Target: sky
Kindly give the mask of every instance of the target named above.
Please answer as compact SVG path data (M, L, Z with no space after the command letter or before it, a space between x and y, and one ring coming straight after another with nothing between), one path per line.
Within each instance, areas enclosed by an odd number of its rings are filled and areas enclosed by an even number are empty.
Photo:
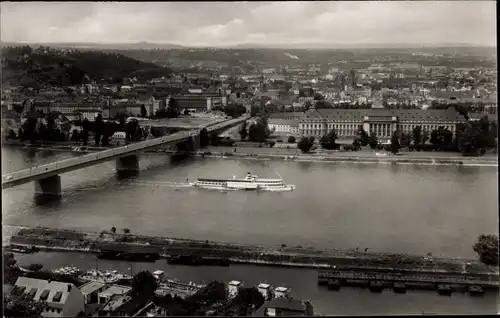
M1 2L1 41L6 42L28 42L45 43L68 42L117 43L141 42L168 43L190 46L228 46L246 43L266 44L270 45L306 43L339 44L424 44L465 43L479 45L496 46L496 7L494 1L381 1L267 2L208 2L6 2Z

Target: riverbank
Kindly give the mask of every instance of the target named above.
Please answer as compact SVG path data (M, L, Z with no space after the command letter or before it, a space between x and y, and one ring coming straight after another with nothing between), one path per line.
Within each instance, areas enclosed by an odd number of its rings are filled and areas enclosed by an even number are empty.
M451 273L463 275L498 277L498 270L484 265L477 260L449 258L413 255L405 255L368 252L332 250L324 250L300 247L247 245L163 237L156 237L128 234L115 234L107 232L79 232L70 230L43 228L22 228L10 237L10 244L17 246L33 246L47 250L61 250L99 253L104 250L126 251L132 253L157 253L163 257L188 253L199 256L224 257L231 259L235 263L241 263L259 265L269 265L285 267L298 267L322 269L336 268L369 270L432 273L436 274Z
M484 157L471 157L437 156L430 155L426 156L418 155L414 155L407 153L396 155L389 155L380 157L374 152L353 153L351 152L321 153L303 154L293 149L280 149L275 152L270 151L266 153L262 153L262 148L237 148L236 153L233 147L211 147L190 154L196 156L210 158L261 160L276 160L306 162L328 162L351 163L367 163L398 164L437 165L476 166L490 166L494 167L498 166L498 162L497 158L492 156ZM162 152L171 154L175 154L175 151L163 150L157 150L153 152Z
M258 160L288 160L301 162L326 162L359 163L409 164L428 165L448 165L471 166L490 166L494 167L498 166L498 159L496 155L490 154L479 157L473 157L461 156L457 153L431 152L401 152L396 155L389 154L385 156L377 156L375 151L341 152L326 151L304 154L297 149L277 148L241 147L218 147L210 146L195 152L191 152L190 155L211 158L228 158ZM58 151L72 151L82 153L98 152L109 149L114 147L82 146L76 143L60 144L27 144L12 142L7 142L2 145L20 148L30 148L44 150L44 149ZM163 153L174 154L179 153L171 150L158 149L145 152L152 153Z

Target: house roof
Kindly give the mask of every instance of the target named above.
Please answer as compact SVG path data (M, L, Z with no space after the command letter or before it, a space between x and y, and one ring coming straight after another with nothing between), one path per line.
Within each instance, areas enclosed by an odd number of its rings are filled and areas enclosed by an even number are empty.
M32 293L34 294L33 299L38 301L43 300L44 297L47 304L52 307L62 308L67 300L70 290L74 288L77 289L77 287L73 284L71 284L54 281L48 282L50 281L45 280L23 277L19 277L16 282L14 286L20 287L24 287L24 292L29 294ZM41 295L42 299L40 299Z
M425 110L417 109L397 109L393 110L385 109L323 109L309 109L301 119L309 120L316 119L347 121L362 121L365 116L372 117L398 117L399 121L405 122L406 121L446 121L461 122L466 120L453 108L451 107L445 110L437 109L429 109Z
M104 306L102 310L105 311L113 312L117 310L121 307L128 302L130 302L132 298L130 296L118 295L114 295Z
M278 119L270 119L268 120L268 124L281 125L283 125L298 126L298 124L297 120L289 119L282 119L276 118Z
M267 304L267 308L276 308L288 310L293 311L303 311L307 308L306 307L303 301L296 299L276 298L272 300Z
M83 295L88 295L100 289L106 285L105 283L96 281L92 281L85 284L80 287L80 291L81 291Z
M99 293L99 296L106 297L111 297L115 295L123 295L130 291L132 288L125 286L117 285L113 285Z

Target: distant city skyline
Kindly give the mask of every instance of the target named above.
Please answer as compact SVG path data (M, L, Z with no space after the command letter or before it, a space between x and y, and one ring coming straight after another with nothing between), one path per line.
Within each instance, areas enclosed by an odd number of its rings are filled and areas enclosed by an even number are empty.
M496 3L492 1L378 1L374 2L206 2L202 3L186 2L151 3L127 2L1 2L1 38L3 42L54 43L78 42L101 43L135 43L143 41L153 43L167 43L185 46L233 46L250 43L260 46L298 45L312 43L325 47L387 44L416 45L435 45L455 43L496 47Z

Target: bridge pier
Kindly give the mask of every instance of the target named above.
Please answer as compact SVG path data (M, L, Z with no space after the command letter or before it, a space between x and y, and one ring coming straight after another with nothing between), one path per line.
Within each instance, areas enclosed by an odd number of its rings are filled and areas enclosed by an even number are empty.
M61 199L61 177L58 175L53 176L37 180L35 183L35 197L38 199Z
M130 155L128 156L122 157L116 160L116 169L119 174L124 174L128 175L130 174L135 175L138 173L139 169L139 156L137 155Z
M195 151L201 148L201 139L200 135L196 135L191 137L192 141L192 146L194 151Z

